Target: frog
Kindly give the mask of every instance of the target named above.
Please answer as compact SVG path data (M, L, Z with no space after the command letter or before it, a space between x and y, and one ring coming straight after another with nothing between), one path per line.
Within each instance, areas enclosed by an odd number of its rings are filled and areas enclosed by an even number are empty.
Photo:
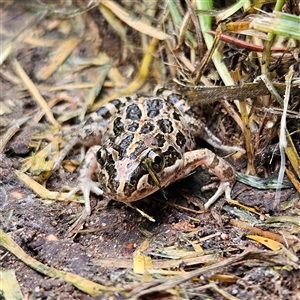
M91 215L90 192L107 198L126 203L130 203L147 197L154 193L191 174L199 166L203 165L218 178L219 184L216 192L205 204L203 208L207 209L224 193L226 198L230 198L232 188L236 180L236 173L233 167L225 160L206 148L197 149L195 139L201 138L214 147L229 152L245 152L242 147L224 145L219 138L212 134L181 94L175 91L162 89L154 96L133 95L120 97L112 100L89 116L79 131L76 141L88 148L80 168L77 185L68 194L66 198L68 199L80 191L83 193L86 215Z

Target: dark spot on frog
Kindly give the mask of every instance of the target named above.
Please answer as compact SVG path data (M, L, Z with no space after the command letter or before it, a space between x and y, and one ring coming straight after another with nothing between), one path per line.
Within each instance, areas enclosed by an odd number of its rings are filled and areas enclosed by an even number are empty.
M102 165L100 170L98 174L98 179L100 183L100 184L104 185L106 184L109 189L115 194L119 186L119 182L115 180L117 173L117 171L115 167L115 162L113 158L111 153L108 153L106 150L104 159L105 158L102 162ZM109 180L106 179L105 173L109 174L108 175ZM105 169L105 172L100 171ZM100 153L100 151L97 152Z
M140 131L140 133L145 134L147 134L153 131L154 129L154 125L150 122L145 122Z
M223 172L223 177L228 179L229 178L234 178L235 175L233 170L232 168L228 166Z
M158 98L157 99L153 99L147 100L147 116L151 118L153 118L159 115L160 111L163 107L163 100Z
M85 125L88 125L94 122L94 119L91 117L89 117L85 123Z
M165 167L167 167L175 164L176 160L181 158L181 153L178 152L173 146L169 146L169 148L164 152L163 153L165 160Z
M101 168L103 168L106 162L107 156L107 151L105 149L101 149L99 150L98 150L96 154L97 158L97 160Z
M140 120L142 113L140 109L137 104L132 104L128 106L126 110L126 119L135 120Z
M104 119L107 119L111 117L111 114L109 110L104 106L100 108L99 108L96 113L98 115L96 116L100 116Z
M208 168L213 169L217 166L218 166L220 162L219 158L215 155L214 154L214 158L210 165L209 164Z
M135 192L136 186L136 182L126 182L124 185L124 194L128 197L130 197L133 192L134 190Z
M186 141L186 139L184 135L181 131L178 131L176 135L176 144L181 147L185 145Z
M182 120L179 118L181 117L180 114L178 114L175 110L173 113L173 118L178 121Z
M122 133L123 131L124 133L124 122L123 124L122 119L121 117L117 117L114 121L114 125L113 128L114 133L116 136Z
M179 94L174 93L170 94L167 98L167 100L170 104L174 105L181 100L181 96Z
M118 99L113 99L115 100L111 100L109 103L113 104L116 108L118 110L119 110L122 104L122 102Z
M147 174L147 171L143 168L140 166L138 166L132 173L132 174L129 180L125 183L124 188L124 194L128 197L137 189L137 185L140 179L143 175Z
M140 154L147 148L144 142L142 141L138 141L135 145L135 150L131 153L129 158L132 160L135 160L139 155Z
M139 127L139 124L135 122L133 122L129 124L127 128L127 130L131 132L135 132Z
M171 133L173 131L172 122L170 120L166 119L161 119L157 121L157 124L160 130L164 133Z
M108 183L107 184L108 188L112 191L112 193L116 194L117 192L117 190L119 186L119 182L113 179L110 179Z
M127 151L127 150L131 144L134 138L134 135L132 134L127 136L122 140L117 148L118 148L119 156L120 160L124 159L126 155Z
M159 147L163 147L164 144L166 140L165 139L164 135L160 133L158 134L154 137L154 141L156 142L152 143L156 145Z
M93 131L91 128L85 128L84 133L85 136L88 137L92 135Z

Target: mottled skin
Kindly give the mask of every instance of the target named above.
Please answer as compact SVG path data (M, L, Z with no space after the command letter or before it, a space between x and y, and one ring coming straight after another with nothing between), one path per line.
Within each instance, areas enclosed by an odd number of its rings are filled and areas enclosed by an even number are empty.
M238 147L231 147L222 145L221 141L211 134L179 95L170 91L163 91L159 97L143 97L133 96L120 98L110 101L107 105L91 115L79 133L80 142L85 145L90 146L80 170L78 185L69 193L68 197L81 190L84 195L86 214L91 212L89 197L90 191L107 198L123 202L131 202L141 199L170 184L188 175L200 165L204 165L219 178L220 182L217 192L205 205L206 209L220 196L224 193L226 198L230 198L231 189L235 181L235 171L227 162L207 149L195 149L194 137L199 136L215 147L228 151L245 151ZM90 178L95 172L99 181L95 182Z

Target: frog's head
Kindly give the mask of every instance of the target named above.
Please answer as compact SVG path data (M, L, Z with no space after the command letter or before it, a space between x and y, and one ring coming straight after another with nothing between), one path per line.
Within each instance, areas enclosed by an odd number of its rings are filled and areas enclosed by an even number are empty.
M97 158L99 166L97 174L100 186L106 196L112 199L123 202L132 202L144 198L158 190L187 175L185 171L184 149L179 147L170 141L165 141L162 147L146 145L145 138L143 142L139 141L132 145L132 137L128 136L127 141L128 145L125 147L126 142L117 143L110 141L97 152Z

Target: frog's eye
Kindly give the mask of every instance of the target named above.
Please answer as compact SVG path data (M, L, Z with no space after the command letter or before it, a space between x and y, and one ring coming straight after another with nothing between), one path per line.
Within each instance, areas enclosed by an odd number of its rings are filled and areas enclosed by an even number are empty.
M102 166L105 164L107 156L106 150L102 149L99 149L97 152L97 159L98 163Z
M150 163L153 170L157 173L159 173L163 169L165 164L165 160L163 155L160 150L152 151L152 150L148 153L148 157L147 159L149 163Z

